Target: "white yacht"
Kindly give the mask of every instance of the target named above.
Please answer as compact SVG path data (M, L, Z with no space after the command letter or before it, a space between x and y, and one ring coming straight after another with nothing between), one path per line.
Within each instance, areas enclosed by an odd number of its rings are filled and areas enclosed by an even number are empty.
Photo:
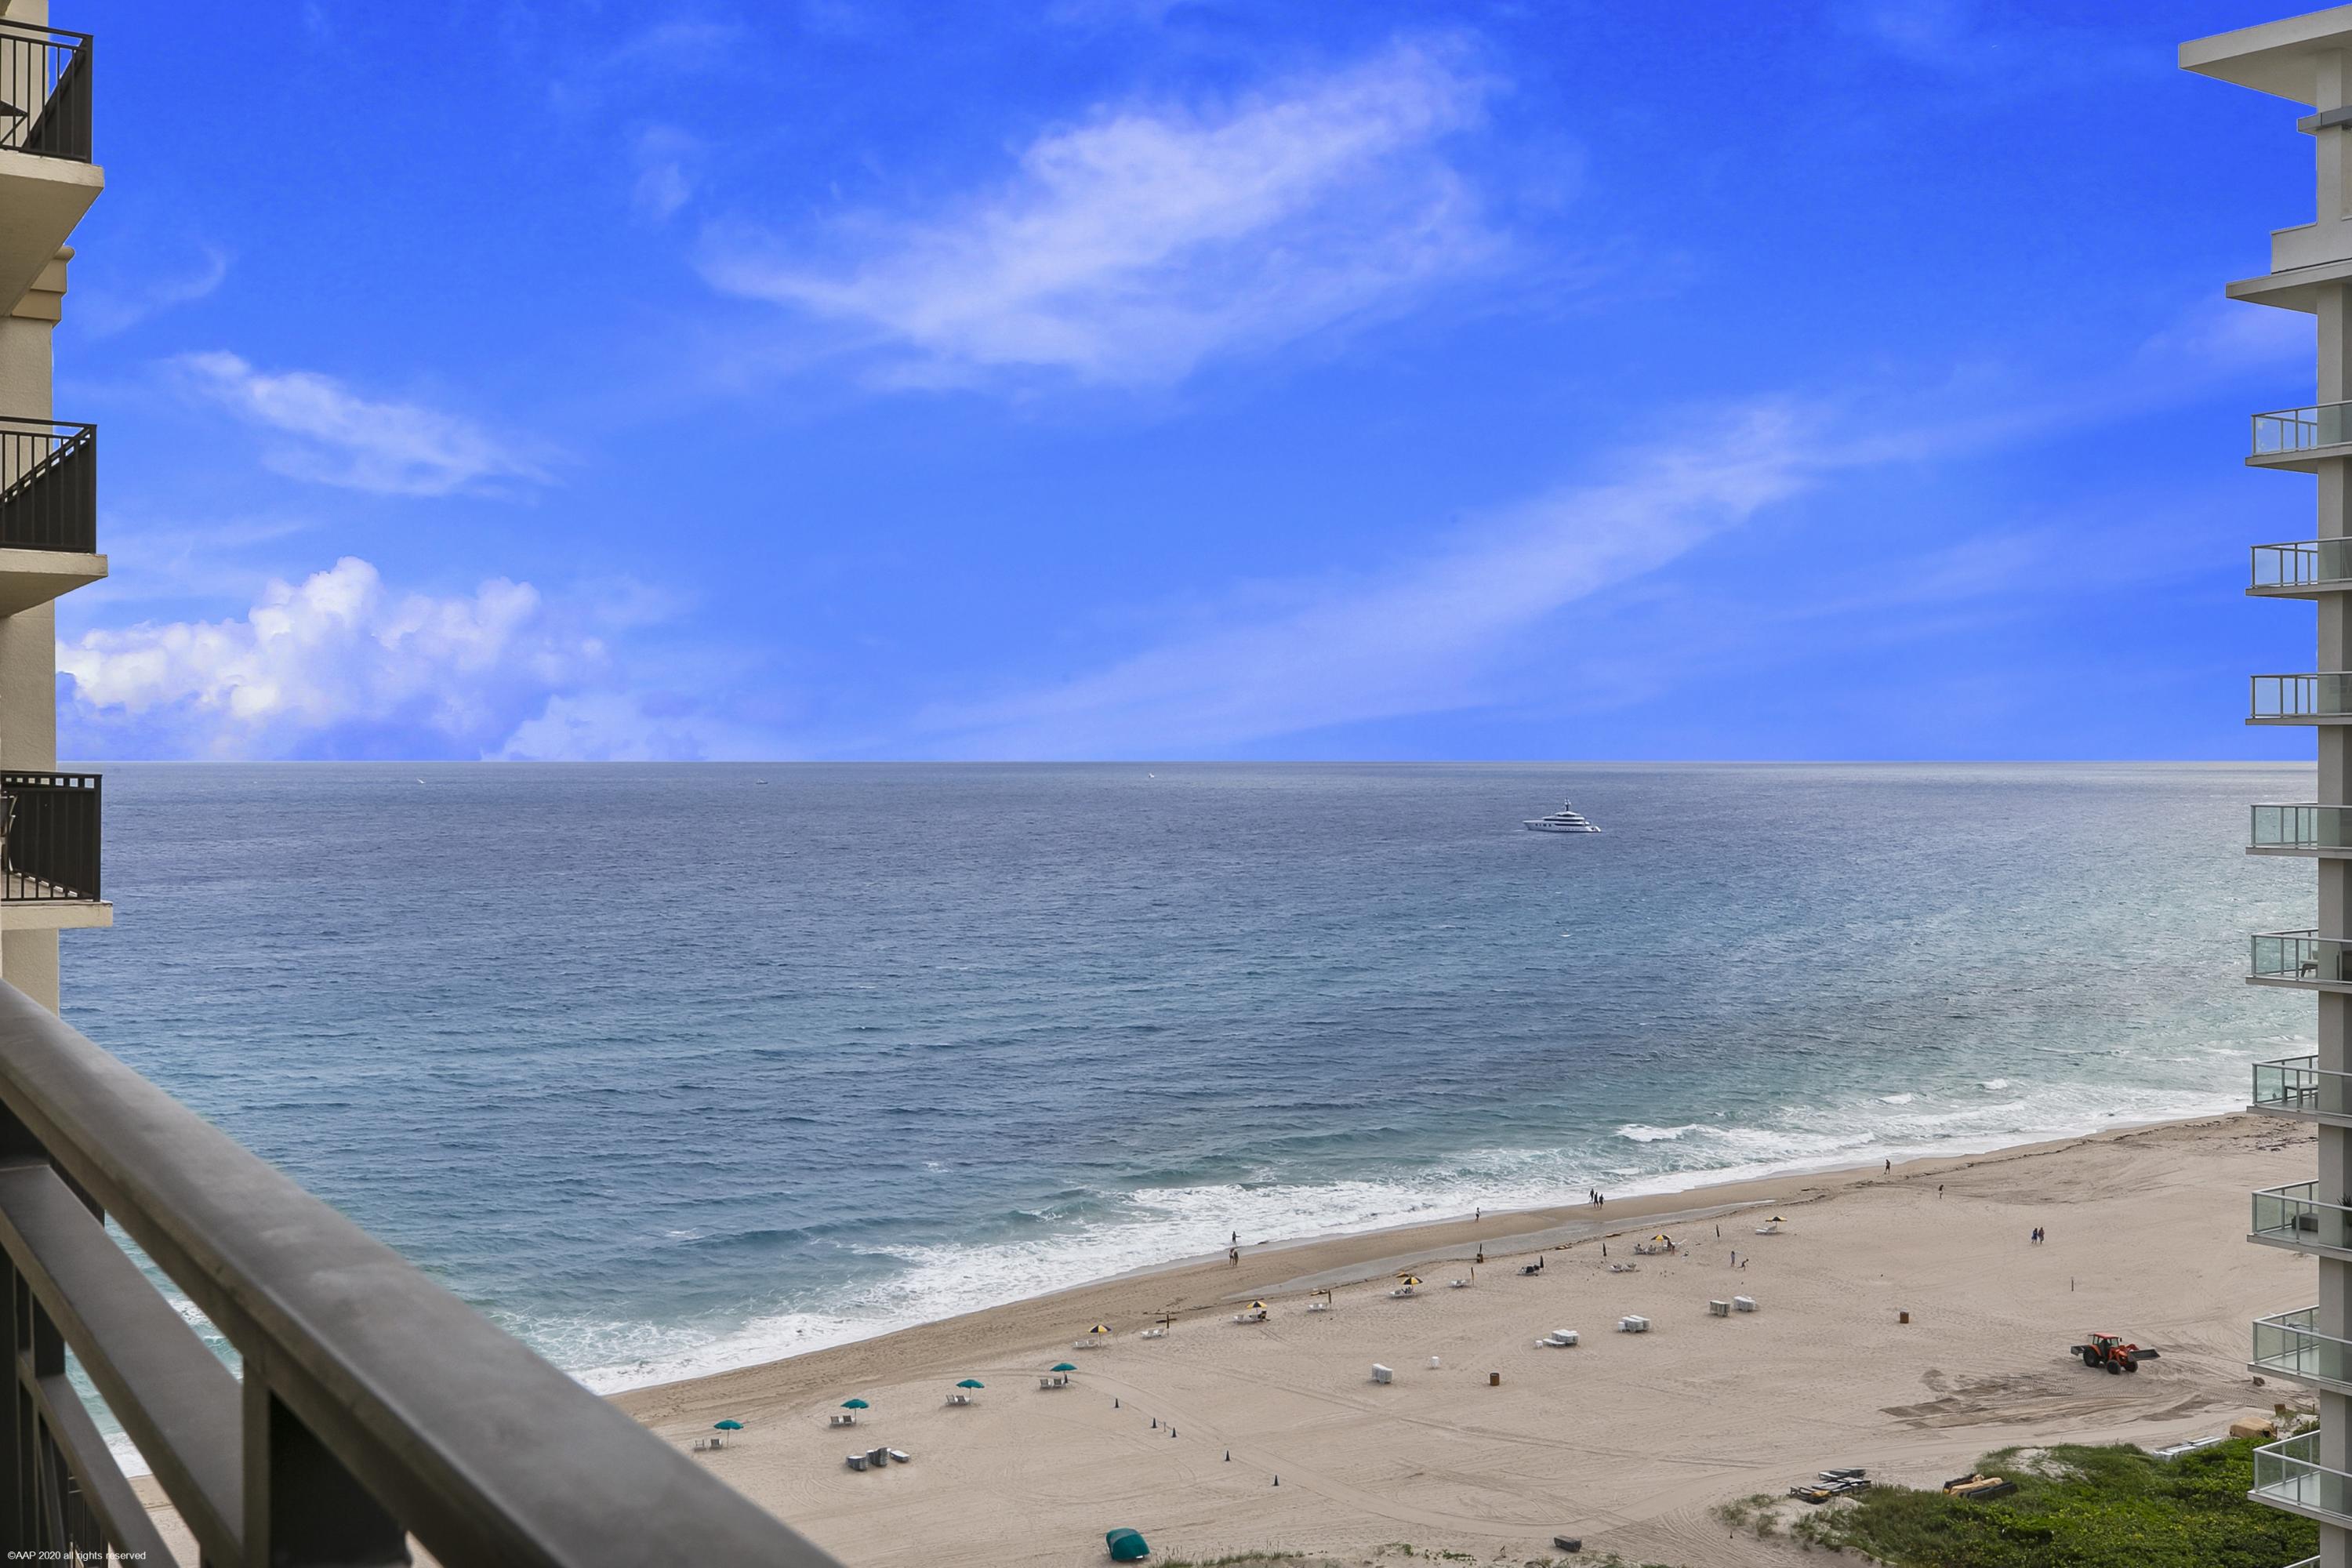
M1540 817L1524 820L1523 826L1529 830L1547 832L1583 833L1599 833L1601 829L1574 809L1571 803L1565 802L1559 811Z

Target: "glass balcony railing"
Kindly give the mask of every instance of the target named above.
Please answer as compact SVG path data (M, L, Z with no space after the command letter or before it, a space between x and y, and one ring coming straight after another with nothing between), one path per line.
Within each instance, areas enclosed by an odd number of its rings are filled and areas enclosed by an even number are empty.
M2352 539L2334 539L2254 545L2251 550L2251 588L2257 591L2291 591L2331 584L2352 586Z
M2252 418L2252 456L2273 457L2352 442L2352 404L2334 403L2254 414Z
M2352 1252L2352 1207L2323 1202L2316 1197L2316 1183L2307 1182L2252 1192L2250 1238L2265 1243L2314 1251Z
M2315 672L2251 676L2250 720L2253 721L2316 722L2352 718L2352 672Z
M2252 1064L2250 1110L2280 1113L2342 1115L2352 1121L2352 1073L2318 1069L2315 1054Z
M2257 1500L2336 1524L2352 1526L2352 1476L2318 1464L2320 1433L2315 1429L2253 1450L2253 1485L2250 1495Z
M2250 849L2288 852L2352 849L2352 807L2310 803L2254 805L2251 807Z
M2251 980L2318 986L2352 985L2352 941L2319 936L2313 931L2259 933L2251 937Z
M2315 1329L2318 1308L2313 1307L2255 1320L2252 1327L2252 1364L2263 1373L2294 1380L2352 1386L2352 1342L2320 1333Z

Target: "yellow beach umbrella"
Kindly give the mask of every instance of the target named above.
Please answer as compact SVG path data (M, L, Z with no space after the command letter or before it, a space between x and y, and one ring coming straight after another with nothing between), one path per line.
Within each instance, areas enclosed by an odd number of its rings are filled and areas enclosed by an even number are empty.
M1111 1331L1106 1325L1098 1323L1090 1328L1087 1331L1090 1336L1102 1336L1108 1335Z
M1253 1300L1250 1304L1250 1310L1266 1310L1266 1304L1262 1300Z
M1410 1286L1417 1286L1423 1282L1418 1277L1408 1273L1401 1277L1403 1284Z

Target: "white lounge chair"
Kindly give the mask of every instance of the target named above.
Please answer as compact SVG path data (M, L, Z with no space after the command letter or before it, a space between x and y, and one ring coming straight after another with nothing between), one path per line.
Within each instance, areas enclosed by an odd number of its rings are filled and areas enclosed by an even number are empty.
M1143 1339L1160 1339L1167 1336L1167 1329L1163 1326L1154 1326L1141 1331L1138 1337Z
M830 1426L840 1427L853 1426L857 1423L855 1412L834 1412L828 1417Z
M1330 1311L1331 1306L1329 1302L1322 1300L1313 1300L1307 1305L1306 1310L1311 1313Z
M1401 1299L1413 1296L1416 1292L1416 1288L1412 1286L1400 1286L1390 1290L1388 1294L1392 1299Z
M967 1406L972 1404L971 1394L963 1392L954 1392L946 1395L946 1404L952 1406Z

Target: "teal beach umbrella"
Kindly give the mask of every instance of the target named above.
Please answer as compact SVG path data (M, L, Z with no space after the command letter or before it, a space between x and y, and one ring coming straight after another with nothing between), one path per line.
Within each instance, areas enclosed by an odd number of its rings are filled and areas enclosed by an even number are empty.
M956 1384L957 1387L969 1390L976 1390L984 1388L984 1384L980 1380L972 1378L967 1378Z
M743 1429L744 1423L730 1418L719 1421L714 1424L716 1429L725 1431L732 1431Z
M1075 1364L1064 1362L1055 1364L1048 1370L1056 1373L1067 1373L1078 1370Z
M870 1408L868 1402L861 1398L853 1398L843 1402L841 1407L845 1409L859 1410Z

